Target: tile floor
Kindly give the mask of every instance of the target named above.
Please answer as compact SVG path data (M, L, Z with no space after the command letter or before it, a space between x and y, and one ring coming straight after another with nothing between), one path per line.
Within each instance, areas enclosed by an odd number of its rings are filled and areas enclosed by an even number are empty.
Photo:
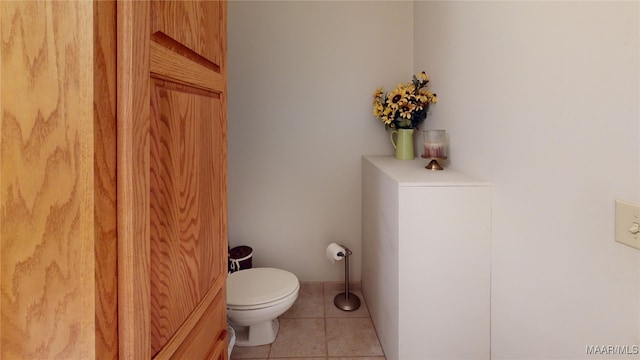
M368 311L366 304L357 284L352 287L351 292L359 297L361 301L361 305L359 309L349 312L343 311L335 307L332 300L337 294L344 291L344 285L340 283L302 283L296 303L284 314L279 318L280 329L277 337L273 344L254 347L234 347L231 359L297 359L320 360L324 359L341 360L384 360L385 358Z

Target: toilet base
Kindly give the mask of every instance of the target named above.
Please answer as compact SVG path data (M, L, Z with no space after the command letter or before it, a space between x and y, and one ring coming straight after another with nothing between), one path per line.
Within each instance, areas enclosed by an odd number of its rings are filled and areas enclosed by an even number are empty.
M235 331L236 335L236 341L235 346L256 346L270 344L275 340L279 330L279 322L277 318L276 319L264 321L250 326L241 326L231 323L231 324Z

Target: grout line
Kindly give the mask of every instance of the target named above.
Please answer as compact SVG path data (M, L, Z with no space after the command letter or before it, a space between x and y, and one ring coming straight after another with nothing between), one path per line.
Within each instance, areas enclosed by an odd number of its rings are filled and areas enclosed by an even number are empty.
M329 354L328 331L327 332L326 302L325 293L326 293L325 289L325 285L323 282L322 287L322 308L323 314L325 342L325 354L328 358Z
M323 282L322 287L322 309L323 317L326 318L326 308L325 303L326 305L325 292L325 285Z

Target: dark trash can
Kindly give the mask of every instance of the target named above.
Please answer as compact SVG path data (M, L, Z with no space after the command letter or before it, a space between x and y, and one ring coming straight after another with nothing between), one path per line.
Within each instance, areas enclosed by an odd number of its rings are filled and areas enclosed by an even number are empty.
M252 248L248 246L238 246L229 250L229 257L228 266L229 264L228 272L232 273L236 271L252 268Z

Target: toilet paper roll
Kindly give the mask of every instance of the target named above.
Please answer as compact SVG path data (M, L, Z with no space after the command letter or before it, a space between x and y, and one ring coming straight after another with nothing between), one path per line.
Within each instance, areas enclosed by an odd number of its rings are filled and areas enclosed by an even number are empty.
M326 249L326 255L327 259L333 263L337 260L339 261L342 260L346 252L345 248L335 243L330 243Z

